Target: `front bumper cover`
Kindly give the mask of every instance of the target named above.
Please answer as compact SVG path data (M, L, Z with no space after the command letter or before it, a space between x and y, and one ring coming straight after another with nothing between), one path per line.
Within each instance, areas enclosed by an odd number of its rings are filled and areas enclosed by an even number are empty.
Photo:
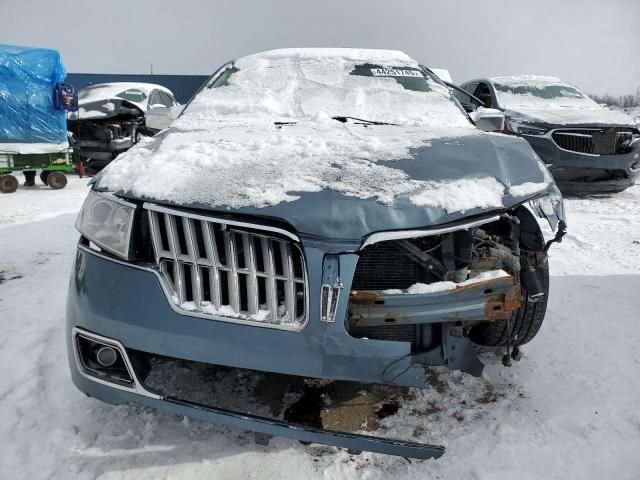
M257 443L267 443L270 436L280 436L305 442L322 444L345 448L351 453L359 453L363 451L423 459L438 458L444 454L445 448L441 446L377 437L349 432L326 430L266 417L214 407L172 397L164 397L148 390L138 378L124 346L119 341L80 329L73 328L68 339L72 369L72 380L79 389L90 396L112 404L133 403L180 415L221 424L255 432ZM133 380L133 384L129 386L118 385L84 372L75 347L77 335L106 343L116 348L123 354L127 368Z
M548 166L552 174L557 170L564 170L563 179L556 178L556 182L561 191L566 194L619 192L633 185L640 174L640 142L636 141L628 153L612 155L597 155L583 154L561 149L549 136L535 136L523 135L543 161ZM571 172L576 171L576 177L589 169L594 169L594 181L571 180ZM595 173L604 170L616 171L622 173L618 177L605 180L595 179Z

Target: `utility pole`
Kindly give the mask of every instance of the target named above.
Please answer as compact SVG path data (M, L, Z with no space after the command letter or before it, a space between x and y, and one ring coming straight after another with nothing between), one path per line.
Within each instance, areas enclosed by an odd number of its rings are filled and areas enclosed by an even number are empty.
M151 62L150 67L150 74L153 75L153 65Z

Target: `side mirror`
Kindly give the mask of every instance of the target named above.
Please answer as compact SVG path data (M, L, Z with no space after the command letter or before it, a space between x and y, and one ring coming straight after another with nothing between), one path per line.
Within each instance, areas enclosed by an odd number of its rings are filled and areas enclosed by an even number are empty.
M475 122L477 127L483 131L490 132L502 131L504 128L505 120L505 116L503 112L499 110L480 107L477 110L469 114L470 118Z
M169 108L162 104L151 104L153 105L149 105L148 108L150 110L156 110L162 108Z
M171 124L180 114L184 108L183 104L171 107L167 107L162 105L156 107L154 104L145 116L145 125L150 129L159 131L168 128Z

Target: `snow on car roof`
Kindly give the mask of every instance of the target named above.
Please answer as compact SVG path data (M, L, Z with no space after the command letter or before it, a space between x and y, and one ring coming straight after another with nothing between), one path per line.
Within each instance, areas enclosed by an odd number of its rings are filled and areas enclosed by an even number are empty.
M367 62L383 64L392 64L396 63L409 64L417 66L417 62L403 52L396 50L374 49L336 48L286 48L266 51L246 56L236 61L236 64L240 67L247 67L265 62L275 64L283 62L290 63L296 63L301 61L338 59L349 62Z
M78 92L79 102L80 106L95 102L111 100L130 90L137 90L143 92L145 98L136 99L135 96L128 95L126 100L144 110L146 110L149 96L152 90L160 90L173 95L169 89L160 85L148 83L124 82L112 82L92 85L85 87Z
M112 82L108 83L94 84L81 89L80 91L93 90L105 92L110 91L117 93L130 89L138 89L143 91L148 94L151 90L157 89L162 90L168 93L173 93L167 88L158 84L132 82Z
M151 144L136 146L112 162L99 180L99 187L130 192L136 196L187 204L199 203L236 208L251 206L260 207L296 200L301 192L315 192L328 189L350 196L392 204L398 196L406 195L414 205L440 206L448 210L464 211L479 206L500 206L505 186L493 178L460 180L444 184L413 179L406 172L380 161L412 158L411 149L427 145L434 138L457 138L480 133L452 100L448 88L422 75L416 62L402 52L385 50L337 49L285 49L260 53L237 60L213 79L212 88L204 88L192 101L166 134L155 138ZM347 116L394 124L369 126L336 121L332 116ZM289 124L278 129L276 121ZM477 186L470 196L469 184Z
M488 78L491 82L496 83L507 85L532 84L541 83L564 83L558 77L538 75L528 74L523 75L500 76Z

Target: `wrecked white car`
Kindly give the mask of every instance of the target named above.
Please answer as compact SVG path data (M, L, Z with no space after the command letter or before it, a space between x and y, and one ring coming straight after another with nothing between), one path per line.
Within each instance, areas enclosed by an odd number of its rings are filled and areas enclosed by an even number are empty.
M161 112L161 117L166 117L167 110L178 106L172 92L164 87L156 84L116 82L89 86L78 92L79 107L77 111L69 114L68 121L68 128L71 133L72 145L77 156L84 164L89 173L97 173L121 153L129 149L140 140L141 136L152 136L167 125L160 127L147 119L156 111Z

